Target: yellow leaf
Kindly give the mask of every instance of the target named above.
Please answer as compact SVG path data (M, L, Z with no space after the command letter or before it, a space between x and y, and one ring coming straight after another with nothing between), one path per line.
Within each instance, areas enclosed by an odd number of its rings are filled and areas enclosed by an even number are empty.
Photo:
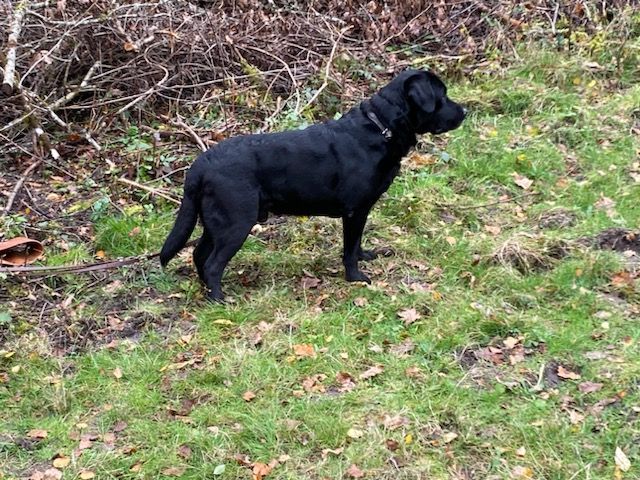
M631 462L623 451L618 447L616 447L614 458L615 458L615 464L621 471L626 472L631 468Z
M404 441L406 445L409 445L413 443L413 437L411 433L410 433L405 436Z
M106 257L106 253L102 250L97 250L95 256L99 259L104 259Z
M234 323L227 319L216 319L218 320L214 320L212 323L220 325L231 325Z
M61 469L66 467L70 464L70 460L71 461L69 457L62 456L55 458L53 461L53 466L56 468Z

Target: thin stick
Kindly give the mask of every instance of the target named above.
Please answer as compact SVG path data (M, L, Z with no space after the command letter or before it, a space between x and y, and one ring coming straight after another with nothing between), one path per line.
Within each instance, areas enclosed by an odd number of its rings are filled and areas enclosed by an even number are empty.
M42 163L42 159L39 159L27 168L15 185L4 209L3 217L4 216L8 215L11 209L17 195L22 186L31 173Z
M163 115L162 118L167 121L171 124L177 127L183 128L195 142L204 153L208 148L204 142L196 132L178 116L175 120L170 118L167 116Z
M303 111L307 108L318 98L321 93L328 85L328 80L330 73L331 66L340 40L344 34L354 27L350 26L342 29L339 33L338 37L334 43L325 69L325 73L323 83L308 102L300 109L297 111L299 112Z
M6 56L6 63L4 69L4 78L2 86L3 93L8 96L13 93L14 87L15 72L18 42L23 22L24 17L28 7L28 0L22 0L16 7L14 11L14 16L7 42L8 48Z
M118 177L118 182L126 184L146 191L152 194L159 196L176 204L180 205L180 201L162 192L158 189L153 188L125 178L123 177Z

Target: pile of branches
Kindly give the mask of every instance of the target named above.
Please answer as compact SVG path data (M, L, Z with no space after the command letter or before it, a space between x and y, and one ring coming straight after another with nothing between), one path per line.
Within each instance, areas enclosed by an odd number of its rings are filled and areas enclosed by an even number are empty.
M0 54L4 74L0 99L0 158L4 152L34 152L40 156L58 157L54 135L62 131L83 139L99 151L99 133L122 116L142 117L162 113L176 119L178 113L216 104L223 106L248 90L258 90L264 98L275 99L272 116L293 102L298 113L313 103L329 82L344 83L330 68L337 52L347 52L352 59L377 58L379 63L401 68L403 51L481 57L487 46L504 47L520 34L524 25L539 20L553 26L562 18L565 24L586 27L632 0L567 1L533 0L528 2L465 0L399 0L360 2L349 0L204 0L191 2L176 0L46 0L0 0ZM318 79L315 91L305 96L301 87L311 77Z

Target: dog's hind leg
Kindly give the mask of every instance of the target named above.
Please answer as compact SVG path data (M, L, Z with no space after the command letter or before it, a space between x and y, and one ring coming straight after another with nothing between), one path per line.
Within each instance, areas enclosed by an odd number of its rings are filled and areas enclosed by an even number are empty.
M213 239L209 234L206 228L205 228L201 237L198 242L198 243L193 252L193 261L196 267L200 279L205 283L204 272L204 264L214 248Z
M246 198L227 209L223 208L216 208L216 204L208 205L203 205L202 218L205 229L213 238L213 249L204 263L203 268L203 279L209 290L208 296L210 300L221 302L224 298L221 287L221 282L224 270L231 259L239 250L249 234L258 217L258 199L250 199Z

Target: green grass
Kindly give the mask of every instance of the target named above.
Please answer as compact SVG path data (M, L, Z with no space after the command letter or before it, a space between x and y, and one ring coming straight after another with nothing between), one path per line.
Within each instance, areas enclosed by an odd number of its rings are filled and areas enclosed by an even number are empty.
M251 469L235 458L246 455L252 463L281 459L268 479L343 478L354 463L370 478L519 478L551 479L637 477L639 423L640 285L613 281L617 273L635 268L620 254L590 250L570 242L612 226L637 228L640 223L640 188L629 175L640 150L640 141L631 132L640 100L637 66L625 65L621 83L612 88L615 70L593 74L580 69L588 58L545 50L492 76L476 75L451 84L450 95L472 106L472 114L458 131L425 142L375 209L366 232L366 246L391 247L396 254L365 264L375 282L369 287L344 283L340 258L340 222L324 219L293 219L252 236L228 269L223 286L232 303L223 306L207 304L185 254L164 273L154 264L113 273L103 280L79 276L49 280L47 293L55 309L33 310L17 303L1 307L12 315L0 359L0 478L19 478L50 467L56 454L71 457L63 478L76 478L86 468L100 478L165 478L177 467L180 478L193 479L218 478L251 478ZM108 259L157 250L171 225L171 207L148 206L94 216L95 240L50 253L50 264L86 261L101 250ZM491 256L506 240L514 240L544 259L543 264L524 272ZM561 209L574 215L572 226L540 228L540 217ZM472 356L489 345L505 350L502 364ZM503 342L515 337L525 353L512 364ZM545 256L545 248L563 241L574 246L556 260ZM634 462L629 472L617 472L614 457L618 447ZM397 313L414 307L422 317L407 326ZM514 181L514 172L534 181L528 197ZM323 282L316 288L303 290L300 279L311 273ZM577 379L553 379L558 364L581 376ZM294 345L312 344L314 357L295 356ZM599 391L583 394L578 384L589 381L603 384ZM40 441L28 438L32 429L46 429L48 436ZM376 365L384 371L366 380L359 376ZM91 447L77 451L82 434L92 439ZM598 208L603 196L616 202L612 209ZM12 283L9 290L18 296L25 287ZM339 380L347 374L355 380L349 388ZM517 196L517 201L498 202L504 196ZM256 394L249 402L242 398L247 391Z

